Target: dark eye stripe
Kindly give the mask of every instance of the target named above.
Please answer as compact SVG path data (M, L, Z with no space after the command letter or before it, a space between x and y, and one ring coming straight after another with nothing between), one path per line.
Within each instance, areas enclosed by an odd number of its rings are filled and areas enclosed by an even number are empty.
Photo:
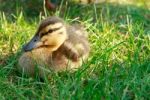
M45 32L47 33L42 33L41 37L48 34L50 32Z
M48 34L58 30L62 28L64 26L60 26L60 27L47 30L49 31L41 34L41 37Z
M51 32L61 29L63 26L61 26L57 28L50 29L48 32L50 31Z
M51 33L55 30L50 29L47 33Z

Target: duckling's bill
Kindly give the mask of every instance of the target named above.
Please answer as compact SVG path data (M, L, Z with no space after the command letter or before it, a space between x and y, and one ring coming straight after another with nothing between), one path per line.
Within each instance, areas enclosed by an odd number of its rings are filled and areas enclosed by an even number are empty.
M23 45L23 50L26 51L30 51L43 45L44 44L40 41L40 37L35 35L31 40L32 41L29 41L24 47Z

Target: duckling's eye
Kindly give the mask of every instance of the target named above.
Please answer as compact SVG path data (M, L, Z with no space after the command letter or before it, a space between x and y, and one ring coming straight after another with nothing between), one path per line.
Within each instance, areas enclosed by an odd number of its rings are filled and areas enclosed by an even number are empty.
M52 33L54 31L50 29L48 32L48 33Z
M40 37L42 37L49 34L47 33L49 32L44 32L46 33L41 33Z

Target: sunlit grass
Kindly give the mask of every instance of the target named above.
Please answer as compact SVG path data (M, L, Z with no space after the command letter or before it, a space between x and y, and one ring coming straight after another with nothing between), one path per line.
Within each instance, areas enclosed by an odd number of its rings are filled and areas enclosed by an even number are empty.
M82 65L81 69L73 73L64 72L60 73L50 73L51 78L45 78L43 83L39 78L35 78L27 77L23 74L18 73L16 69L18 59L21 54L22 45L26 43L34 34L38 25L39 21L45 16L44 11L39 14L28 15L29 12L21 8L21 7L18 1L18 7L16 4L16 10L11 13L0 11L0 99L41 99L80 99L98 100L101 99L114 99L112 100L121 99L136 99L140 100L149 99L150 93L150 41L150 21L149 17L150 15L150 11L146 8L139 6L139 2L134 5L120 5L105 3L107 4L89 5L85 6L77 5L73 5L73 4L66 9L63 14L59 11L53 14L58 15L64 19L68 23L72 23L79 22L84 25L89 33L89 39L91 47L91 51L89 61ZM140 3L142 6L142 0Z

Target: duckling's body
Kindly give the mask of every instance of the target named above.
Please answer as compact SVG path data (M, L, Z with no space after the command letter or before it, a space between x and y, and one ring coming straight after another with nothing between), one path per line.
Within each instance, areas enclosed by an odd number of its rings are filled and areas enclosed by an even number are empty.
M24 71L27 74L31 75L35 75L36 69L38 69L38 71L37 71L40 76L43 77L44 73L50 69L54 71L58 71L71 70L78 68L80 65L81 67L82 62L87 59L88 55L90 50L86 32L81 29L78 28L73 26L66 25L60 18L50 17L42 22L37 32L30 42L24 47L25 52L23 54L20 58L19 61L19 69ZM46 35L44 32L44 31L46 31Z

